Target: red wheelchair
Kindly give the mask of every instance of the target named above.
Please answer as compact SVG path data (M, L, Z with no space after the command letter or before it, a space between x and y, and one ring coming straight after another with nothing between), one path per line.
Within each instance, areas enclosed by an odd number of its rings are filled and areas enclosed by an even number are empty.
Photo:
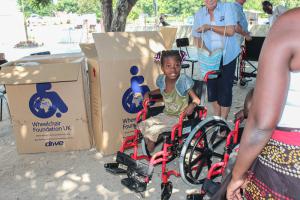
M266 37L252 37L252 41L245 41L245 44L241 47L242 49L241 53L239 57L239 66L237 69L237 78L238 76L240 86L245 87L247 86L249 81L251 81L251 78L256 78L257 72L257 67L250 61L258 61L262 46L264 42L265 38ZM246 66L247 63L247 68Z
M107 171L113 174L118 174L120 173L127 174L127 178L122 179L121 183L128 188L133 191L140 193L145 191L152 177L156 165L161 165L161 199L166 200L171 197L173 185L169 180L170 176L181 177L187 184L194 185L204 184L205 176L200 176L205 167L207 170L212 166L213 160L217 159L221 160L223 158L224 150L225 137L217 137L220 132L225 131L227 135L230 131L227 122L218 117L210 117L206 118L207 110L204 106L197 106L191 117L187 117L185 113L181 114L178 123L174 125L171 132L162 133L157 143L157 152L150 154L147 150L142 134L137 128L134 132L134 135L125 138L120 149L117 153L116 163L106 163L105 167ZM162 111L162 107L155 107L151 103L159 100L155 97L143 102L143 110L139 112L136 118L136 123ZM209 74L214 74L217 72L209 72L205 77L204 81L195 81L194 90L197 95L203 100L206 87L205 83ZM168 162L170 162L176 158L179 158L179 170L168 170L166 166ZM138 154L139 146L141 142L142 150L142 154ZM126 150L134 148L132 154L126 153Z
M216 163L211 166L207 174L207 176L203 183L200 193L193 194L187 195L187 200L203 200L205 196L215 199L226 199L225 192L219 190L226 190L227 185L231 179L231 171L235 162L237 154L238 148L237 148L241 138L242 131L240 127L240 120L238 119L235 123L235 127L228 135L226 139L225 152L224 156L222 161ZM215 178L222 176L222 180L218 182ZM223 184L223 188L221 189L222 184Z

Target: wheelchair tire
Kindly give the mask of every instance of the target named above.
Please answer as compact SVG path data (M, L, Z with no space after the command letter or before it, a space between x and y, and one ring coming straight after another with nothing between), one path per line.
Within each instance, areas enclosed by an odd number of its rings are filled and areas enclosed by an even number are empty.
M169 200L172 194L173 186L172 182L168 181L167 183L161 183L161 200Z
M204 167L208 171L212 164L219 161L223 159L226 137L221 137L217 134L224 130L227 136L230 131L229 127L225 120L219 117L213 116L214 117L209 117L199 123L192 131L189 135L184 144L180 155L179 162L180 173L183 180L186 183L193 186L203 184L204 181L207 175L207 173L203 176Z

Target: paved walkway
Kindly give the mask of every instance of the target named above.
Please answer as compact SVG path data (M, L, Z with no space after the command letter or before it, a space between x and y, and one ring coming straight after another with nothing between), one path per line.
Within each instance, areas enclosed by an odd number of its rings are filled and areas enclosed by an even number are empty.
M6 105L4 107L4 120L0 122L0 200L34 200L73 199L83 199L120 200L128 200L141 199L141 196L130 191L122 186L120 182L121 177L111 175L105 172L104 163L113 161L114 156L104 157L94 149L83 151L79 151L52 153L44 153L19 155L16 151L16 147L15 138L11 126ZM199 188L186 185L180 178L172 178L171 180L174 186L172 199L177 200L182 200L186 198L186 194L191 193ZM159 168L156 167L152 182L149 184L148 189L145 193L145 198L155 200L160 199L160 183ZM234 97L232 110L229 119L233 119L233 113L242 107L244 98L248 90L253 86L253 82L246 88L242 89L238 86L234 86ZM169 167L179 169L176 159Z

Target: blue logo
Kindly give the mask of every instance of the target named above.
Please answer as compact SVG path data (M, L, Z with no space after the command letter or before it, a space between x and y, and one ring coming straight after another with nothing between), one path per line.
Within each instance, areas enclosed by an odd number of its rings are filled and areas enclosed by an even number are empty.
M59 118L61 117L61 113L65 113L68 111L68 107L66 105L57 93L53 91L46 91L51 89L51 83L38 83L40 84L36 84L37 93L34 94L30 99L29 103L29 107L31 111L36 117L43 118L49 118L53 116L54 114ZM59 111L61 112L57 112L57 110Z
M132 66L130 70L130 73L133 75L130 81L131 85L131 87L125 91L125 92L122 98L122 104L124 109L129 113L136 113L140 111L143 108L142 105L144 94L151 90L149 88L147 85L140 85L144 83L144 77L142 76L134 76L138 74L139 70L137 66Z

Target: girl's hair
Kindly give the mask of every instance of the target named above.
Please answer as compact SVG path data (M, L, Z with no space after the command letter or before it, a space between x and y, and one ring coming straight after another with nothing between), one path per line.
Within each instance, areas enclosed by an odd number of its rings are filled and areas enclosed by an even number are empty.
M163 66L165 58L170 57L174 57L176 60L177 61L181 63L183 60L184 62L185 56L186 58L186 53L184 51L178 50L168 50L160 52L155 55L154 60L157 62L161 62L159 63Z

